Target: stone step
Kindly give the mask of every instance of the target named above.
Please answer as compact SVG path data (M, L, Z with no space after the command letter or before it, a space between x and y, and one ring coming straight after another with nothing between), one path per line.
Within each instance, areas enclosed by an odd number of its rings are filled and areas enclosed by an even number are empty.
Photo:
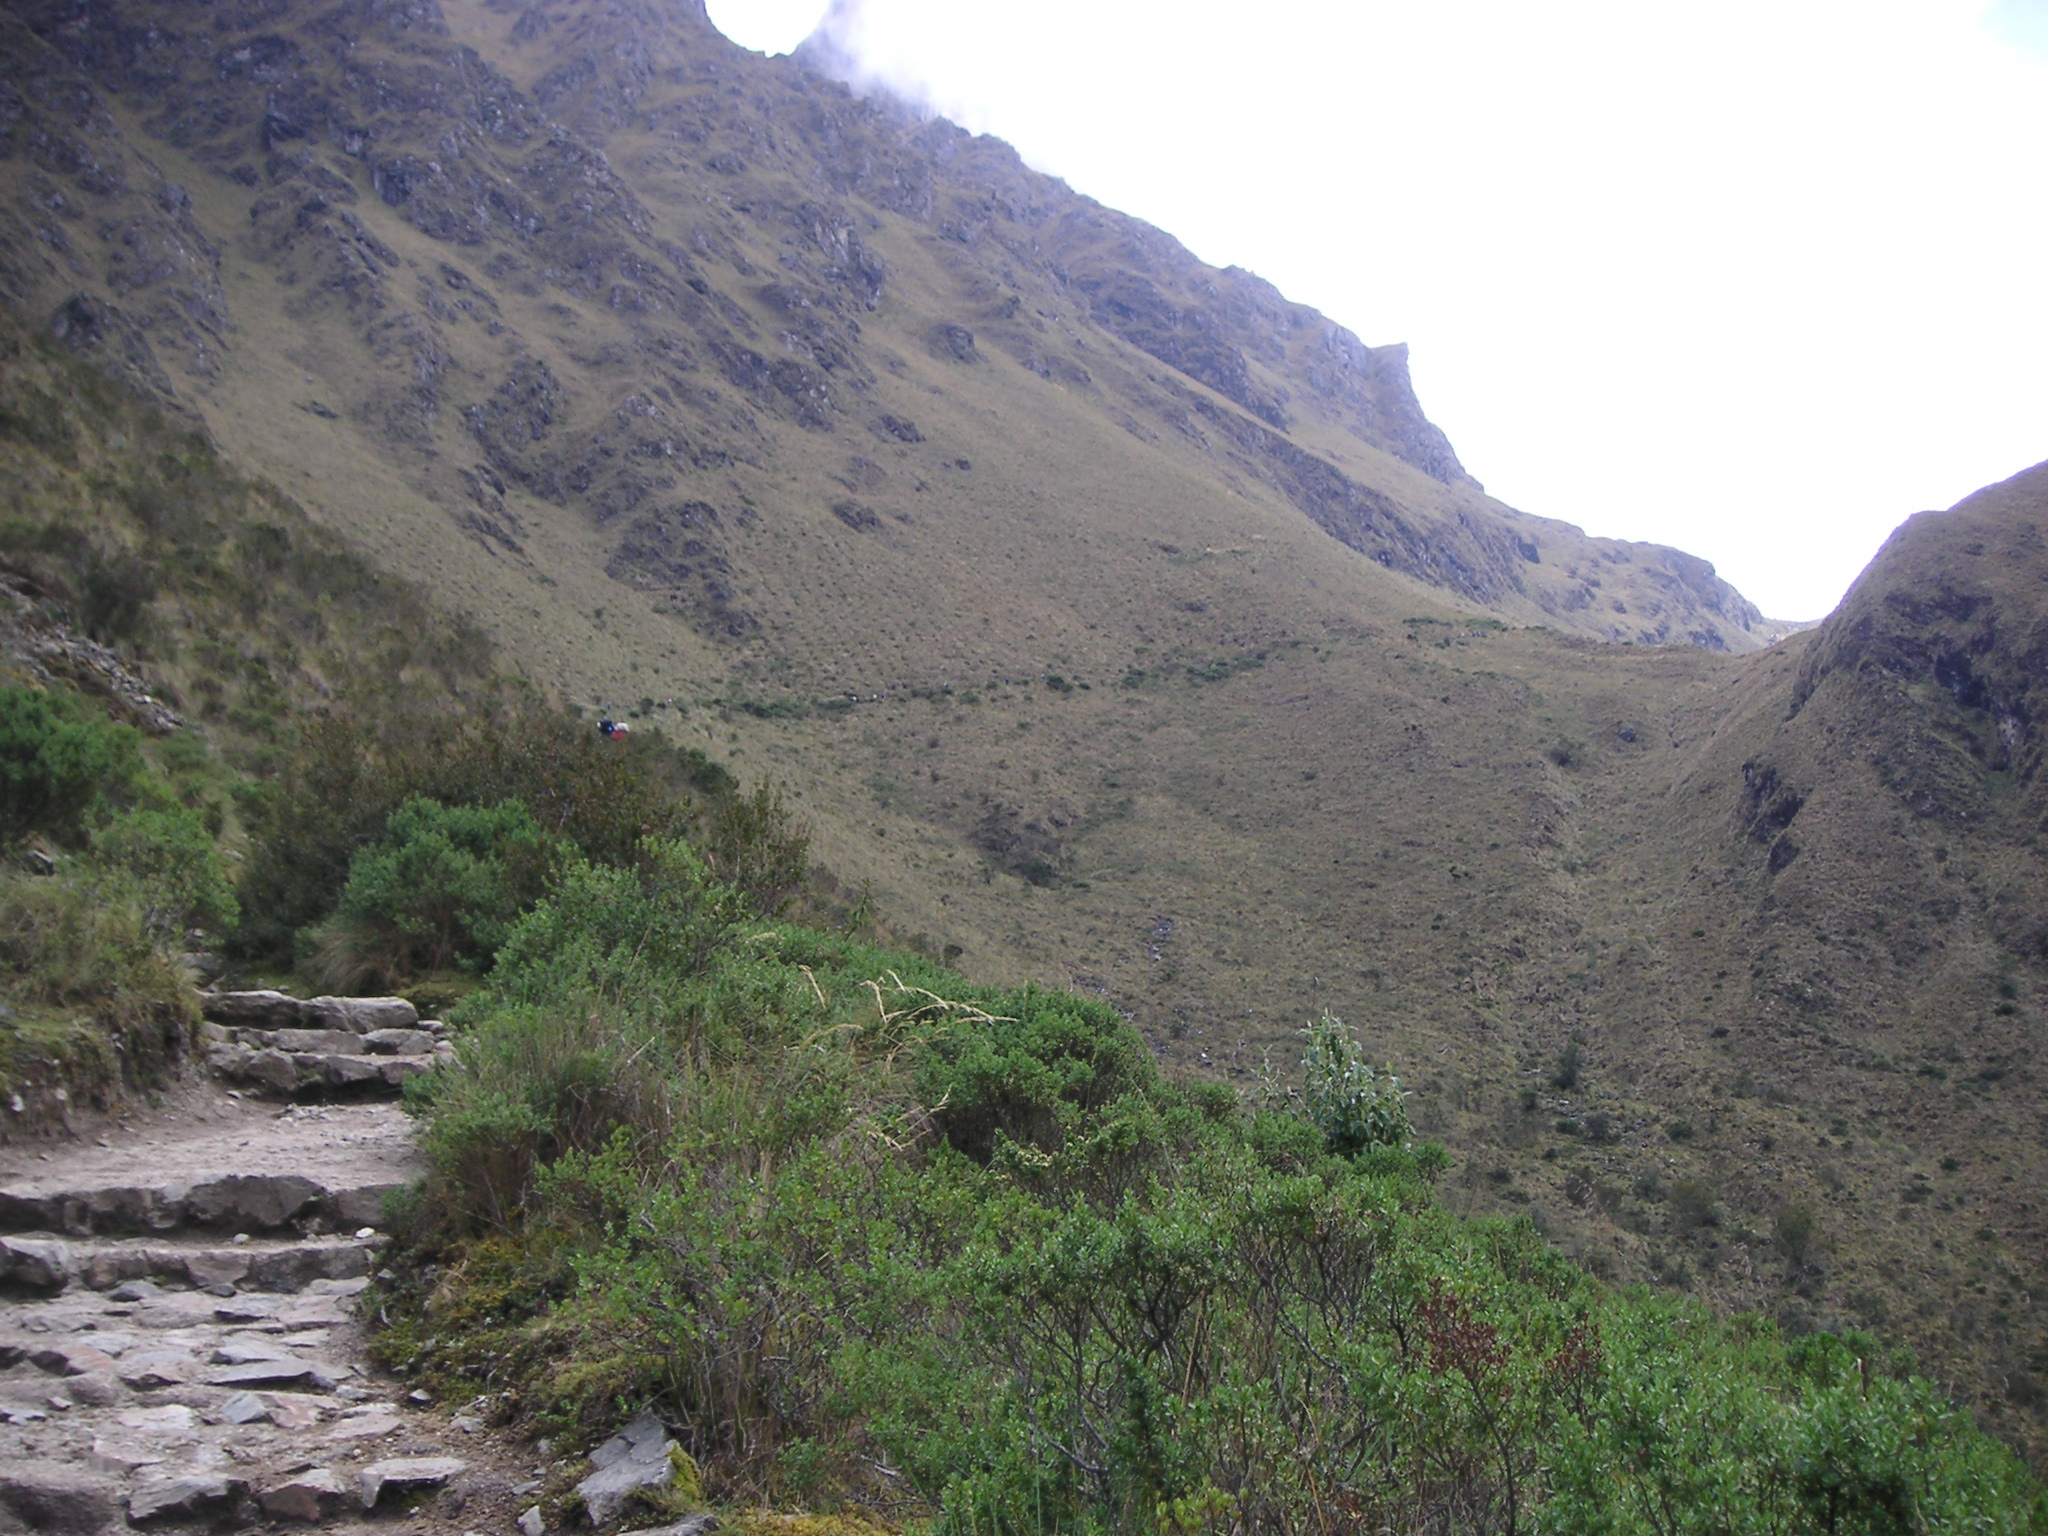
M274 990L227 992L202 992L200 996L203 1017L211 1023L268 1030L291 1029L332 1030L361 1034L388 1029L415 1029L421 1021L414 1005L402 997L348 998L326 996L302 1000Z
M209 1047L209 1065L217 1075L232 1082L254 1085L279 1094L323 1093L394 1094L408 1078L429 1071L438 1061L454 1059L454 1048L421 1032L393 1032L419 1036L428 1048L398 1053L260 1048L234 1041L217 1043ZM368 1042L368 1036L349 1036L351 1042ZM278 1031L278 1035L293 1035L297 1031Z
M254 1050L271 1049L294 1053L397 1055L428 1055L448 1036L448 1026L438 1021L421 1021L415 1028L375 1030L360 1034L350 1031L322 1029L270 1029L212 1023L202 1024L203 1037L212 1045L242 1045Z
M315 1281L349 1281L369 1275L385 1239L374 1233L369 1236L327 1237L289 1240L255 1239L240 1243L138 1239L83 1241L42 1234L0 1236L0 1279L37 1293L56 1294L76 1284L99 1292L140 1281L207 1288L229 1285L241 1290L296 1293Z
M310 1177L302 1174L233 1173L184 1180L142 1178L74 1187L19 1186L0 1189L0 1233L50 1233L70 1237L121 1234L161 1234L184 1228L209 1228L234 1233L272 1232L288 1226L306 1230L316 1221L331 1230L350 1231L378 1224L385 1199L407 1181L373 1176L358 1181Z

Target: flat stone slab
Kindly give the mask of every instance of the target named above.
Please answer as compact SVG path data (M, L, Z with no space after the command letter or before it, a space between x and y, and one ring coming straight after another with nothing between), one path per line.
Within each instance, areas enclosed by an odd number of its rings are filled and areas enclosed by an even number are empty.
M307 1000L301 1007L300 1018L314 1027L364 1034L381 1029L412 1029L420 1020L414 1004L402 998L345 998L324 996Z
M29 1352L28 1358L37 1368L54 1375L65 1376L80 1376L92 1373L111 1373L116 1366L114 1358L93 1346L74 1339L37 1348Z
M330 1391L350 1374L347 1368L318 1361L302 1359L265 1359L215 1368L205 1372L204 1383L214 1386L248 1388L267 1386L282 1387L303 1384L323 1392Z
M194 1380L199 1371L199 1363L187 1352L168 1350L150 1350L128 1355L119 1362L115 1373L122 1382L138 1390L151 1390L186 1384Z
M274 989L202 993L200 998L203 1017L209 1022L229 1026L243 1026L274 1030L295 1025L301 1016L304 1005L297 999Z
M397 1431L403 1423L396 1415L386 1412L367 1414L344 1419L329 1429L328 1436L331 1440L342 1441L374 1438Z

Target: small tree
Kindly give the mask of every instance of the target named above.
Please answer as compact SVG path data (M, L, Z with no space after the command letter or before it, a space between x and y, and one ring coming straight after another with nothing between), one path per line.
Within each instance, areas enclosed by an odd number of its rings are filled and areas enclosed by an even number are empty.
M742 893L751 906L764 917L778 917L801 889L808 874L809 829L786 802L780 788L761 783L750 796L729 798L714 814L705 844L706 858L721 881Z
M1801 1203L1780 1208L1774 1219L1774 1237L1779 1249L1793 1265L1803 1267L1813 1251L1816 1232L1815 1218L1810 1208Z
M1303 1061L1304 1077L1303 1100L1309 1118L1322 1132L1330 1152L1351 1157L1371 1146L1402 1146L1411 1129L1399 1079L1390 1073L1376 1073L1366 1060L1363 1047L1337 1017L1327 1014L1303 1029L1308 1045Z

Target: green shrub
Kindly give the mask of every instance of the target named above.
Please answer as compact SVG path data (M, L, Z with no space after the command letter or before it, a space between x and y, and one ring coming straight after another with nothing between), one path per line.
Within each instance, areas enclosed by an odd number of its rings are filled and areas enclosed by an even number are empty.
M809 830L788 806L780 789L762 783L751 795L728 797L713 813L705 842L705 854L722 881L743 893L756 912L766 917L780 916L803 885L808 868Z
M241 889L245 918L235 945L242 954L284 954L297 933L333 913L358 851L383 839L389 817L416 797L453 806L522 802L541 831L604 863L631 863L643 839L680 837L695 826L706 786L724 778L701 754L670 748L647 732L622 745L603 741L592 726L512 689L456 715L418 717L403 710L340 709L296 723L280 773L245 809L256 835Z
M0 688L0 843L9 843L39 832L71 843L82 839L92 818L110 805L131 798L144 770L139 732L108 720L78 698L18 687Z
M1397 1146L1405 1143L1410 1131L1403 1090L1397 1077L1376 1074L1366 1060L1362 1046L1336 1017L1327 1014L1301 1031L1308 1043L1303 1062L1304 1082L1302 1097L1308 1117L1323 1133L1330 1152L1348 1157L1373 1146Z
M194 927L222 933L237 921L238 905L213 838L201 814L181 807L139 807L118 813L92 833L88 858L95 869L130 889L140 906L145 926L161 945L175 949L187 929Z
M588 1435L631 1405L657 1399L722 1499L737 1504L782 1498L936 1514L936 1533L1279 1530L1876 1531L1905 1510L1914 1529L2028 1530L2035 1490L2018 1464L1919 1383L1848 1399L1841 1360L1809 1343L1788 1349L1765 1324L1721 1325L1695 1306L1605 1291L1547 1247L1531 1222L1457 1220L1433 1199L1441 1152L1407 1147L1398 1091L1334 1019L1310 1026L1309 1090L1245 1114L1213 1087L1186 1093L1161 1078L1138 1036L1099 1003L1039 989L978 990L922 961L793 927L764 929L684 845L664 844L626 868L579 863L517 928L487 986L462 1006L463 1058L414 1091L434 1176L414 1210L378 1350L447 1397L497 1390L539 1431Z
M522 803L511 799L492 806L449 806L415 796L390 815L380 841L356 852L333 918L314 933L317 950L313 969L322 984L350 989L372 982L392 986L407 978L459 966L485 968L520 916L540 898L551 870L571 851L566 843L542 832Z

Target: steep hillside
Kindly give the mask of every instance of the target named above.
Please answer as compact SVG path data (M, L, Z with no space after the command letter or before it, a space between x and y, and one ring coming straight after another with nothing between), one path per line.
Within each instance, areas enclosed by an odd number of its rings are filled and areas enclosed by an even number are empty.
M1860 1321L1917 1350L2017 1440L2038 1435L2048 1343L2027 1299L2048 1248L2025 1191L2041 1179L2040 1101L2025 1051L2045 999L2035 797L2039 489L2030 477L1906 528L1833 621L1787 641L1692 557L1523 516L1483 495L1414 401L1400 348L1372 348L1244 273L1206 269L1169 238L1025 169L1009 149L727 44L687 5L44 3L0 14L0 285L59 344L147 388L360 554L419 583L540 684L788 785L816 828L818 852L925 949L991 984L1039 977L1103 996L1137 1025L1173 1073L1250 1076L1318 1008L1342 1014L1409 1078L1416 1121L1457 1157L1447 1198L1473 1210L1527 1209L1586 1262L1812 1325Z

